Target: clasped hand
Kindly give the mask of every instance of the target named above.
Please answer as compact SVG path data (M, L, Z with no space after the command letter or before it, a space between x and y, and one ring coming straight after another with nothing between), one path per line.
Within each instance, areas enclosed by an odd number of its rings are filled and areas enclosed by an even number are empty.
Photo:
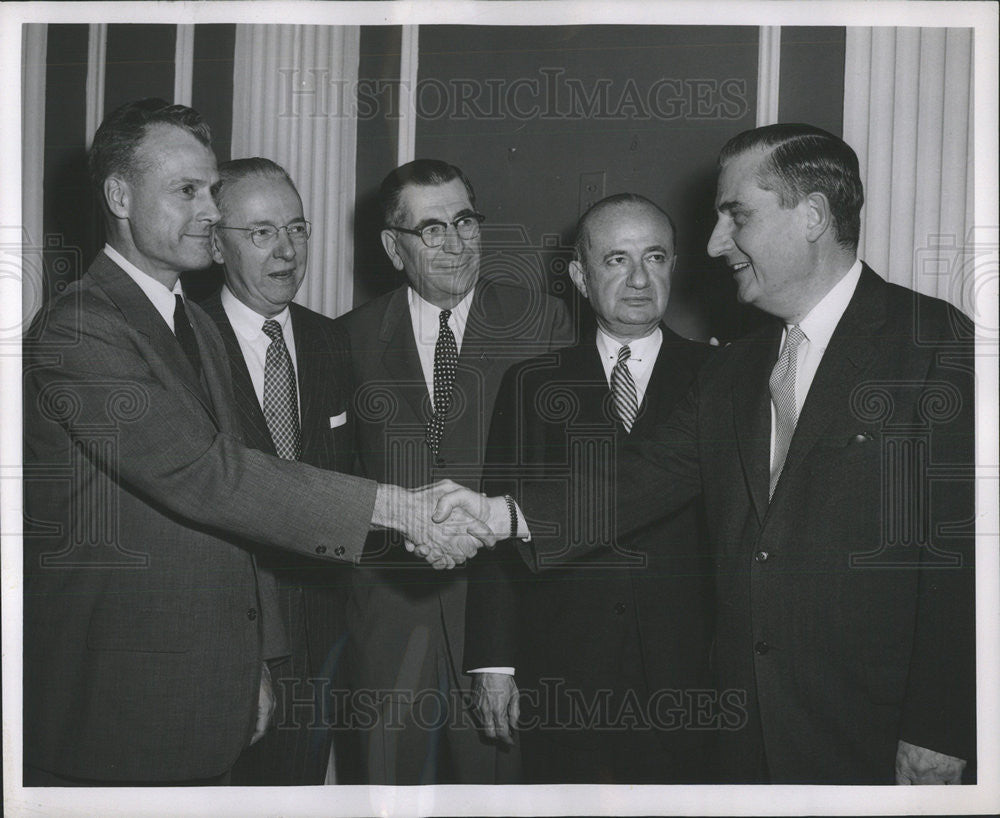
M385 491L384 499L389 507L383 509L389 525L404 534L407 550L423 558L436 569L450 569L474 556L482 546L493 547L497 538L482 517L470 512L461 505L440 514L439 503L442 497L455 493L466 493L479 496L448 479L419 489L407 490L394 487L379 487Z

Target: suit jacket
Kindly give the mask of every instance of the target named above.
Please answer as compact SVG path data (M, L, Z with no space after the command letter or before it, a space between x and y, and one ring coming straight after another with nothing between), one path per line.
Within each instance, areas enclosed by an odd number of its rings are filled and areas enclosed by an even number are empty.
M898 739L968 760L974 756L973 407L973 356L970 321L947 304L889 284L865 267L854 295L831 340L805 401L774 497L769 504L769 374L777 357L781 329L777 321L720 351L701 371L689 396L671 420L655 429L654 443L633 449L618 474L616 527L621 534L700 493L705 505L717 577L716 682L724 703L715 716L726 781L763 780L794 783L892 783ZM523 491L523 510L541 531L533 545L539 554L563 548L564 539L551 536L538 521L567 525L565 504L552 490L542 486ZM605 470L589 488L610 492L611 477Z
M370 522L376 488L371 482L273 458L243 446L223 342L210 319L193 303L187 312L202 353L203 373L199 379L163 319L135 283L102 252L88 271L43 313L40 340L25 347L24 762L64 776L120 781L181 780L216 776L230 768L252 733L262 661L260 602L254 560L242 543L249 540L307 555L347 561L360 555Z
M416 348L405 285L364 305L336 320L349 339L353 378L357 386L353 406L357 425L360 474L380 482L387 481L411 488L447 478L466 485L479 485L489 421L502 375L511 364L570 341L572 334L564 304L550 296L483 279L478 282L460 350L454 389L453 405L436 461L425 443L425 429L431 414L431 404ZM403 646L412 632L426 626L438 634L443 628L454 664L452 675L460 674L466 588L464 568L442 573L418 564L398 543L383 536L370 542L367 551L381 554L380 562L356 575L348 613L349 627L356 644L366 646L353 670L356 684L381 690L394 688Z
M546 719L553 744L569 731L553 731L552 699L559 696L564 717L571 705L566 690L592 704L605 695L609 722L614 723L627 695L634 695L645 709L656 696L663 697L662 711L686 712L685 698L707 687L711 610L711 564L705 543L701 508L693 503L679 513L642 530L625 554L605 547L564 566L533 575L510 542L477 556L470 566L466 626L465 668L514 665L525 723ZM519 476L569 481L570 448L584 444L619 449L627 439L642 439L669 415L688 390L711 347L685 340L663 326L663 341L637 418L629 434L614 415L610 392L593 333L582 344L520 364L505 375L491 427L483 486L484 493L519 495ZM688 723L669 728L666 717L659 735L672 760L661 781L691 781L705 774L701 751L705 734ZM586 729L573 732L573 742L598 746L611 735L604 729ZM534 553L522 544L524 557L534 560Z

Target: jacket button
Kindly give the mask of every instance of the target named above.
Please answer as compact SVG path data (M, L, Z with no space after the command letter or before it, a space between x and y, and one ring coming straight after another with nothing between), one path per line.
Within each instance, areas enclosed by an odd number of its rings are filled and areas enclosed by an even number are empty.
M325 554L327 551L327 547L322 545L317 547L316 546L315 553L320 554Z
M754 556L755 561L760 562L764 562L768 560L770 555L767 551L757 551Z
M766 641L758 641L754 646L754 652L758 655L764 655L769 651L770 647Z
M344 555L346 550L344 546L337 546L334 551L334 555L339 557Z
M625 603L621 602L616 602L613 609L616 614L621 615L625 613L626 607Z
M251 607L247 611L247 616L250 621L254 621L257 617L257 610Z

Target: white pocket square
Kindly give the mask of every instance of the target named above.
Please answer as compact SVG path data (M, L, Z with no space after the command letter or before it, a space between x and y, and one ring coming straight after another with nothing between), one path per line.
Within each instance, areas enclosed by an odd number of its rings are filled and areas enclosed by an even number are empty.
M347 420L347 413L346 411L329 418L329 428L334 429L346 424Z

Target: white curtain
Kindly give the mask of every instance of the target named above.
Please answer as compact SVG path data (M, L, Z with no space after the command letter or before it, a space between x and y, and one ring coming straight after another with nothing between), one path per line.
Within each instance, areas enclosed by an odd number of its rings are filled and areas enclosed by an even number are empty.
M235 42L232 158L263 156L277 162L289 172L301 195L306 217L313 225L307 276L295 301L333 318L351 308L353 296L353 226L357 129L354 103L360 52L360 28L353 26L238 25Z
M844 138L858 153L866 195L859 255L888 280L949 301L969 314L974 314L972 268L963 249L973 243L973 166L972 29L872 28L848 28L846 42L844 120Z
M45 98L47 47L47 24L29 24L22 28L22 228L18 237L8 236L4 230L4 240L12 238L11 245L20 240L22 251L21 282L22 314L21 328L26 329L34 315L42 306L44 295L44 274L42 252L44 233L43 211L44 195Z

